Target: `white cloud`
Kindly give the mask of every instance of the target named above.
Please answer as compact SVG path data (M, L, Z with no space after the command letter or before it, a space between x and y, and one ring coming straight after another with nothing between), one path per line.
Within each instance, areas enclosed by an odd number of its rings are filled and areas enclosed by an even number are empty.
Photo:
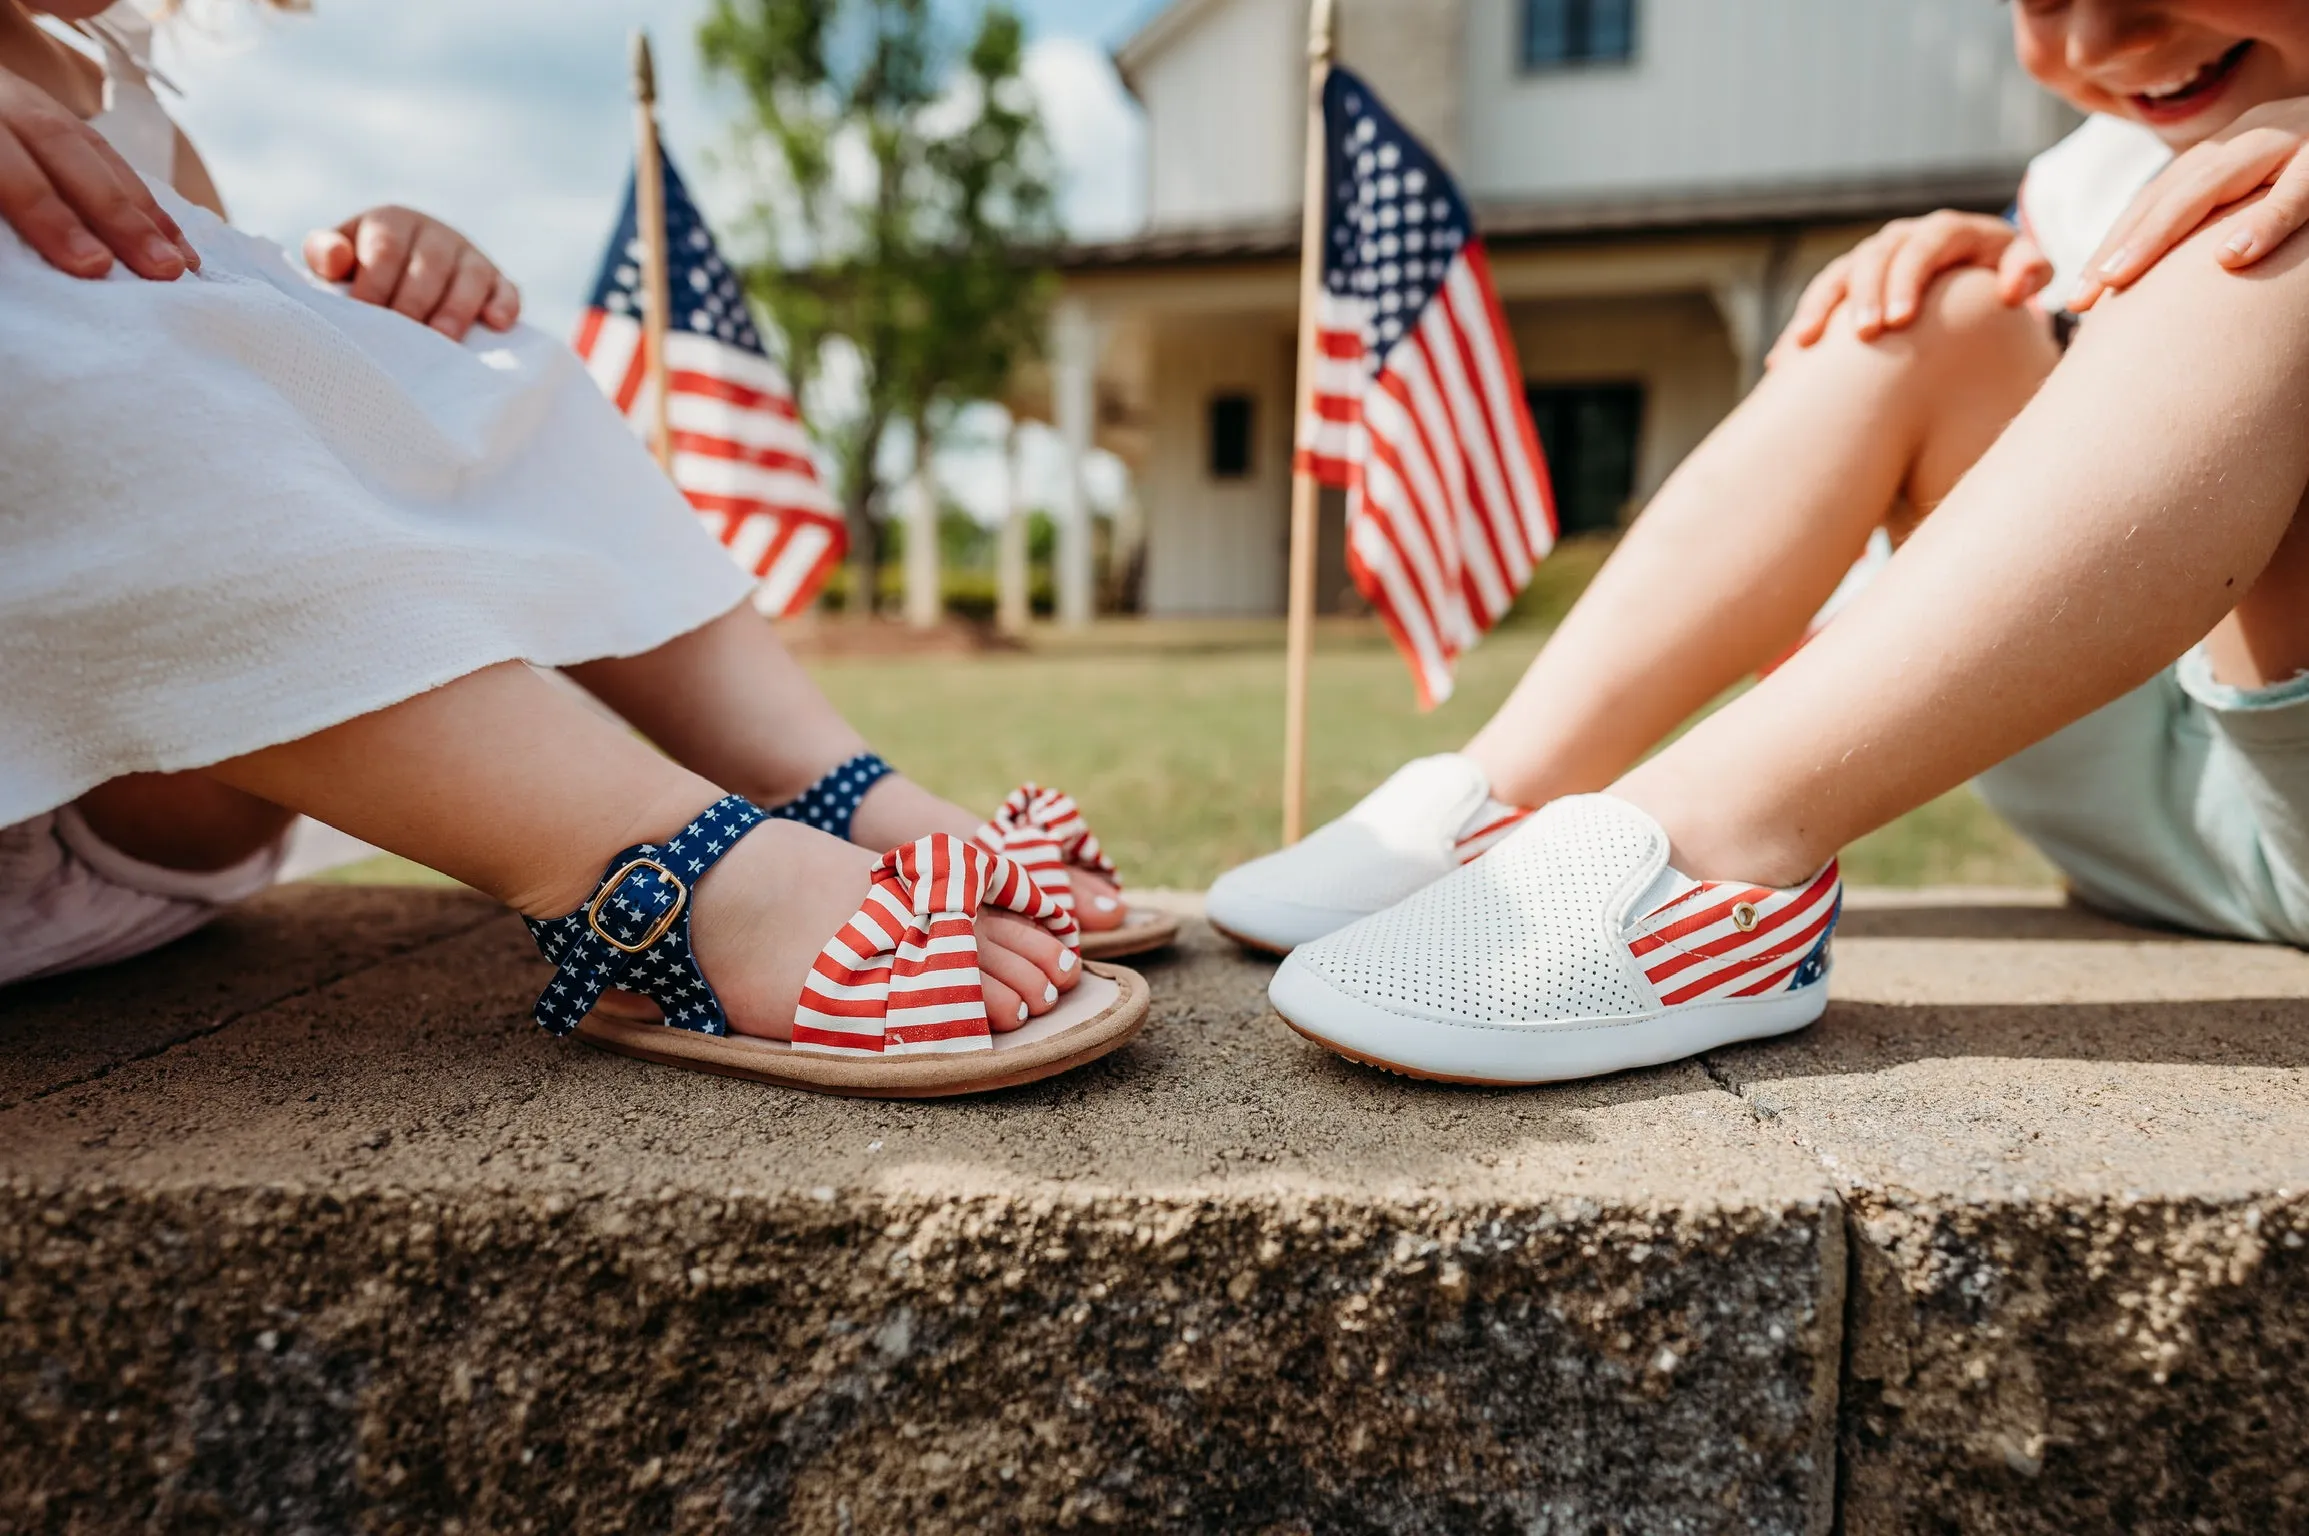
M1053 144L1057 147L1064 179L1063 206L1069 231L1079 238L1106 238L1135 231L1144 218L1146 132L1140 110L1129 96L1107 55L1076 36L1041 37L1030 45L1023 69L1037 96Z

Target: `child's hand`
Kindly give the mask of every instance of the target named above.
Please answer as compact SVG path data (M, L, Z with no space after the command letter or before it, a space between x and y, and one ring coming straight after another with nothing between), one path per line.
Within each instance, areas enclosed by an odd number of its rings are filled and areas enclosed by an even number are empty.
M304 253L311 270L327 281L348 283L351 297L394 310L461 341L477 319L494 330L509 330L519 316L520 298L517 288L465 237L439 221L405 208L387 206L361 213L333 230L314 231L305 241Z
M2138 195L2086 266L2086 275L2067 307L2081 314L2105 293L2126 288L2215 213L2266 188L2268 194L2236 215L2217 258L2233 271L2266 257L2309 221L2309 109L2309 98L2294 98L2255 106L2225 129L2183 153Z
M2051 279L2052 266L2032 242L2000 217L1943 210L1918 218L1896 220L1829 265L1808 286L1772 354L1775 359L1819 341L1839 307L1848 311L1855 334L1864 341L1906 326L1916 317L1926 290L1940 273L1959 266L1977 265L1995 268L2005 303L2017 306L2042 289Z
M44 92L9 73L0 70L0 216L32 249L61 271L83 278L100 278L110 271L115 257L140 277L169 282L200 266L199 257L174 220L105 140Z

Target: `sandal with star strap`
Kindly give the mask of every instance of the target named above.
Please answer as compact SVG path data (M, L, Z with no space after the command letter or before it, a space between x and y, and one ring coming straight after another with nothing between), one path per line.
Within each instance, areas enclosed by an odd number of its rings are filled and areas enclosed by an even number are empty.
M988 1091L1046 1079L1095 1060L1126 1044L1145 1023L1149 1000L1145 981L1130 969L1085 961L1081 981L1052 1011L1000 1035L990 1028L976 953L975 917L983 907L1013 911L1074 948L1080 931L1071 914L1014 859L944 833L890 850L875 865L865 903L822 948L803 987L790 1042L731 1034L726 1014L689 944L694 886L767 813L740 796L717 801L666 842L637 844L612 858L591 900L558 919L527 921L540 950L557 969L534 1008L535 1021L550 1033L648 1061L830 1094L870 1097L929 1098ZM656 1002L663 1021L636 1021L595 1013L594 1005L610 990L632 991Z

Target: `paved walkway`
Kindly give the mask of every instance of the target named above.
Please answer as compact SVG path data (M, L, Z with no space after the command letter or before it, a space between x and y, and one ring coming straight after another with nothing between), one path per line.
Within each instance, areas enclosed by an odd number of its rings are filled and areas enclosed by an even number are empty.
M1072 1078L986 1100L925 1106L827 1101L649 1067L541 1038L522 1017L541 970L516 923L458 893L297 886L136 967L0 993L0 1503L0 1526L33 1530L920 1530L1090 1528L1226 1531L2264 1531L2309 1528L2309 956L2139 932L2009 893L1858 898L1839 943L1838 1002L1801 1037L1597 1083L1524 1093L1445 1089L1352 1068L1287 1033L1262 1005L1267 966L1196 934L1153 966L1157 1015L1135 1046Z

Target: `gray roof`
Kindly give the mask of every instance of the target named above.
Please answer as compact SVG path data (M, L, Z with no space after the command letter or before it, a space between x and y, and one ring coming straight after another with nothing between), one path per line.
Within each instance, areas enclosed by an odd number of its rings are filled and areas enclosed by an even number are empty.
M1487 245L1499 250L1615 239L1774 231L1826 223L1870 223L1945 207L1999 214L2011 205L2020 183L2021 166L1968 168L1899 178L1752 186L1718 186L1587 199L1475 204L1478 226ZM1295 216L1230 224L1165 228L1122 239L1072 243L1051 254L1061 271L1143 269L1269 260L1297 255L1300 220Z

